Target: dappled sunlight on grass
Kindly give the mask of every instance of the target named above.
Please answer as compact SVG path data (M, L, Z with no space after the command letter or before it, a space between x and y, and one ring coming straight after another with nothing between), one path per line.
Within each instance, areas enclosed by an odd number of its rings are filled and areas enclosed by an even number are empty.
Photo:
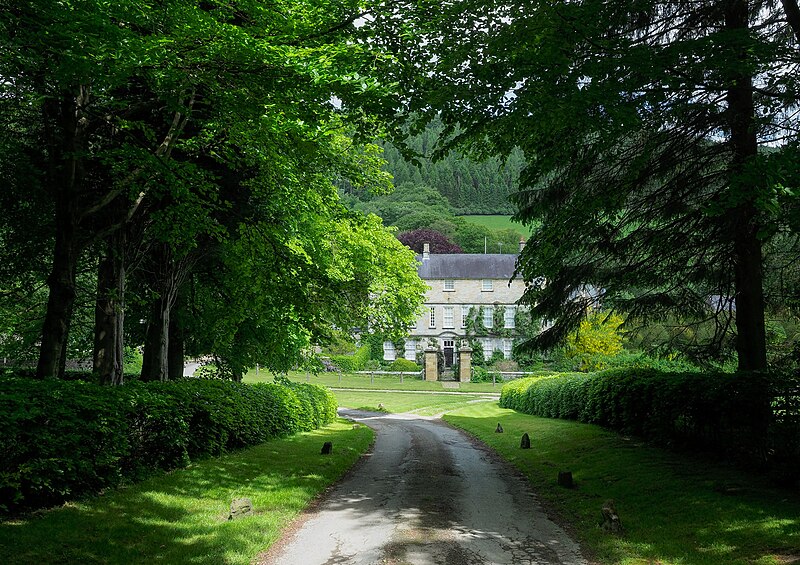
M186 469L150 479L134 486L118 490L101 497L0 525L0 563L131 563L156 560L166 563L247 563L277 539L282 529L321 491L350 467L371 442L372 432L365 425L355 430L349 422L340 421L326 428L271 442L219 458L199 462ZM254 515L228 522L231 499L248 496L253 502ZM323 441L333 441L333 455L322 457L319 452Z
M765 479L693 454L664 451L590 425L524 415L488 404L468 406L444 417L447 421L468 431L491 446L528 476L541 498L576 528L579 536L603 562L629 565L641 563L708 565L770 565L782 563L777 556L800 554L800 497L797 492L771 488ZM600 507L607 498L614 500L626 533L621 539L607 534L599 527ZM571 470L577 487L567 490L556 485L557 472ZM519 450L520 437L526 431L531 437L531 450ZM493 433L499 421L506 431L502 434Z

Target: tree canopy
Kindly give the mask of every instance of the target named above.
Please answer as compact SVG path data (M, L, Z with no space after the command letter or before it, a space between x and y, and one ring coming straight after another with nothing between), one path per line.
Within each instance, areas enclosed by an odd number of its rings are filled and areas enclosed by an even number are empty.
M376 219L344 209L332 181L343 177L354 187L387 187L390 177L380 169L379 149L364 142L377 136L380 116L394 112L395 87L380 78L390 59L351 38L363 3L322 1L250 3L168 1L160 3L79 1L66 3L21 2L0 13L0 102L4 110L1 148L21 165L7 164L12 205L40 218L40 234L20 224L23 216L3 218L3 247L20 240L32 265L21 272L47 285L37 369L41 378L62 375L78 311L95 306L95 370L120 375L124 311L129 307L145 321L145 377L165 379L181 364L184 339L200 353L217 355L237 375L253 361L284 371L314 340L324 340L333 327L410 321L423 294L412 259ZM3 282L7 289L22 288L22 274ZM171 342L180 346L170 371ZM83 278L97 282L93 291L81 285Z
M778 240L790 264L797 264L798 165L797 125L800 12L795 1L771 2L735 0L720 2L504 2L473 0L466 2L387 3L385 12L373 22L372 33L403 61L395 74L407 90L406 108L423 122L435 115L445 123L443 151L460 144L485 155L508 155L520 146L528 160L516 199L519 217L534 229L518 268L529 282L543 276L548 284L531 287L523 299L538 315L555 322L532 343L545 348L562 341L585 315L587 305L597 302L639 318L662 318L676 311L685 318L716 321L715 343L734 331L740 369L766 368L764 282L776 264L763 261Z

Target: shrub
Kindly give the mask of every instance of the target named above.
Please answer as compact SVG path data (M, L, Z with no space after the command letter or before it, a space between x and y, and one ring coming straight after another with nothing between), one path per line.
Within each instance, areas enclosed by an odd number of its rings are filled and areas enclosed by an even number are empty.
M501 393L500 406L539 416L572 419L603 426L667 444L683 443L721 451L737 459L769 465L785 480L797 478L800 461L800 396L798 379L751 373L736 374L663 372L652 369L627 368L586 375L581 373L522 379L505 385Z
M618 331L624 320L616 314L593 311L586 319L581 322L578 331L567 336L566 345L567 355L572 356L594 355L613 356L622 351L622 336Z
M119 387L104 387L81 381L43 381L3 376L0 380L0 450L3 454L0 470L0 511L7 512L59 503L68 498L137 479L156 470L168 470L184 466L193 460L260 443L272 438L315 428L330 422L336 415L335 398L323 388L305 383L286 386L265 383L252 385L209 379L189 379L164 383L132 383Z
M344 372L354 372L363 370L370 359L370 348L369 344L364 344L352 355L332 355L330 360L334 363Z
M399 358L393 361L389 367L389 371L406 372L416 372L420 371L420 367L415 362L408 360L404 358Z
M471 372L471 382L486 382L488 379L488 372L485 368L478 366L473 366Z

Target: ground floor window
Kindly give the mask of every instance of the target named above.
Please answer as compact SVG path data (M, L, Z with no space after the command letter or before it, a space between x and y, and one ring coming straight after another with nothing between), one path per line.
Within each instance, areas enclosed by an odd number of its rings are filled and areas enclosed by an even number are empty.
M491 339L483 339L482 344L485 359L488 361L491 357L493 350L493 344Z
M503 341L503 349L504 357L509 360L512 356L513 345L513 341L509 339L507 339Z
M393 361L396 359L396 355L394 343L389 341L385 341L383 345L384 354L383 359L387 361Z
M405 345L405 349L404 356L407 360L416 362L416 340L406 340Z

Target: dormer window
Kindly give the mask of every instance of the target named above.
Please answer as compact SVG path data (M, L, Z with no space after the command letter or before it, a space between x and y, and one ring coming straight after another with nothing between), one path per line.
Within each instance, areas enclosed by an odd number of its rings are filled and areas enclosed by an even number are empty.
M444 279L443 284L443 290L447 292L454 291L455 289L454 280L452 279Z
M485 292L489 292L493 291L493 280L491 279L483 279L482 281L482 285L481 290Z

